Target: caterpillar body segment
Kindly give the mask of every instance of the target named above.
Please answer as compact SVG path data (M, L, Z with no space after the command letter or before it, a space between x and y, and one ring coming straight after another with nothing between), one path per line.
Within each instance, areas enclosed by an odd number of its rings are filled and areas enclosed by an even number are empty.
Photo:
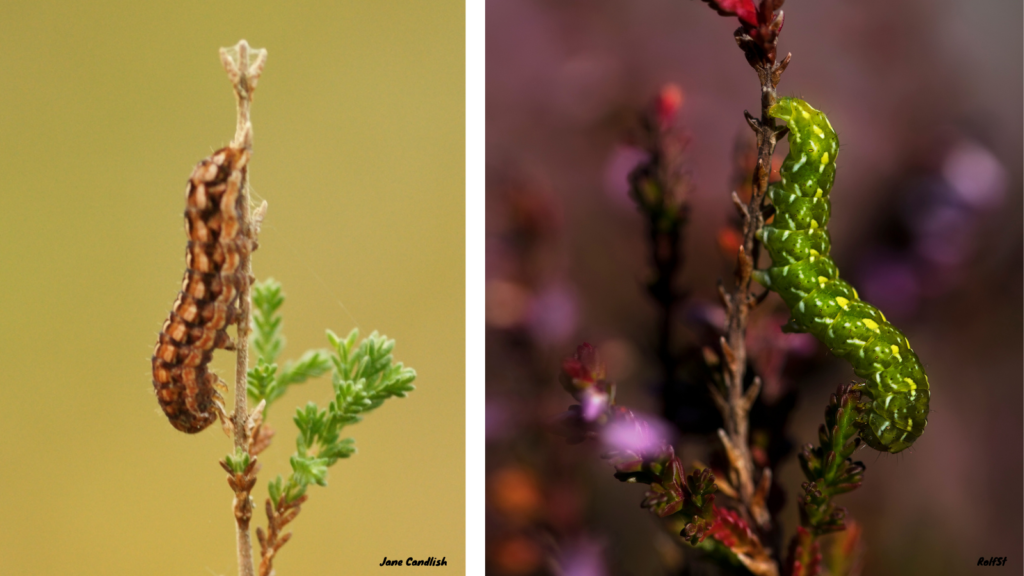
M829 195L835 176L838 138L824 114L796 98L781 98L769 111L771 116L785 120L789 130L790 150L781 168L782 181L769 187L768 197L777 210L774 221L759 232L758 237L770 253L773 263L770 268L753 272L756 280L782 297L793 314L786 330L811 333L852 366L856 375L866 380L859 388L868 401L868 408L859 424L861 436L869 446L878 450L894 453L907 449L922 434L927 423L930 395L929 382L921 363L905 336L887 320L881 311L860 299L853 286L841 279L837 267L830 257L831 240L827 228L831 213Z

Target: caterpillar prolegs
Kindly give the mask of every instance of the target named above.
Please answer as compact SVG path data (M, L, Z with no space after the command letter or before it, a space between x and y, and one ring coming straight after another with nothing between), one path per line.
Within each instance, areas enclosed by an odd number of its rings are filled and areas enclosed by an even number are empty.
M798 98L781 98L769 111L770 116L786 120L789 131L790 150L781 168L781 183L770 186L768 196L776 210L773 224L764 226L758 236L770 253L774 264L766 270L754 272L754 279L781 295L793 314L786 330L810 333L851 364L856 375L867 380L859 387L868 401L864 417L858 422L861 436L870 447L895 454L906 449L922 434L927 422L930 393L928 380L918 356L913 352L906 337L887 320L880 310L860 299L855 289L842 279L829 253L831 245L827 229L831 208L828 196L835 176L838 139L826 116Z
M223 414L221 391L227 387L207 367L215 348L233 349L233 344L225 331L228 326L239 321L238 295L248 278L241 264L255 247L242 212L248 209L243 191L245 184L249 151L243 147L228 146L198 164L191 175L186 194L185 226L188 238L185 273L182 288L162 329L152 360L154 386L159 403L173 426L182 432L195 433L203 430Z

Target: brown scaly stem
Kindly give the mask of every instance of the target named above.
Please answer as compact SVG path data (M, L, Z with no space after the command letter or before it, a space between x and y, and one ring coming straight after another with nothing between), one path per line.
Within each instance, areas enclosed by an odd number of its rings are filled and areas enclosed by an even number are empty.
M272 562L277 552L292 536L291 532L281 534L284 527L293 520L301 510L301 505L308 499L308 495L304 495L291 502L286 502L286 496L282 495L275 506L269 497L266 502L266 512L268 520L268 532L264 533L262 528L257 527L256 532L261 550L261 559L258 572L259 576L273 576Z
M743 219L743 241L738 251L734 288L730 293L720 284L719 292L727 313L727 331L720 341L724 358L723 369L724 397L721 391L712 388L712 396L723 417L726 427L718 432L730 462L730 476L738 490L740 500L746 512L764 535L772 530L771 518L766 505L767 492L771 484L771 471L766 468L755 486L755 468L749 448L749 412L761 388L761 380L755 377L749 390L743 390L747 358L745 341L749 312L764 298L751 293L752 274L760 254L760 244L756 236L764 224L764 204L772 162L772 156L777 142L786 132L785 128L779 129L767 112L776 102L776 87L792 55L775 64L774 44L766 51L762 43L754 40L741 29L736 34L737 43L745 50L748 61L758 74L761 87L761 117L757 119L745 111L746 120L757 136L758 156L754 172L751 199L744 205L734 191L732 199Z
M240 265L245 277L239 289L239 315L236 349L235 409L231 417L236 451L250 451L250 435L263 407L262 403L250 417L247 405L248 336L250 321L251 298L250 289L252 279L250 255L244 254ZM265 65L267 53L264 49L252 50L244 39L232 48L221 48L220 53L221 61L232 83L236 97L237 109L236 131L232 146L252 150L252 129L250 118L252 95ZM255 455L242 473L233 473L226 463L220 463L229 473L228 482L235 493L233 508L236 524L237 556L240 576L254 576L251 539L249 529L252 512L250 493L255 484L258 467ZM245 168L241 188L245 203L240 226L252 239L254 248L259 224L266 210L265 202L251 218L247 167Z

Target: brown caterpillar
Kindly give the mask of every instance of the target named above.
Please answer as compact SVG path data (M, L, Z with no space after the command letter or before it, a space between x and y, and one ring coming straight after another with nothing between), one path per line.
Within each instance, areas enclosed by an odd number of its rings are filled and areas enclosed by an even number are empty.
M159 403L173 427L187 433L198 433L224 414L222 392L228 388L207 367L215 348L235 349L226 332L227 326L239 322L238 295L248 281L247 272L241 265L255 248L245 214L248 207L243 191L246 181L249 150L232 145L218 151L198 164L191 175L186 193L185 227L188 238L185 273L182 288L163 327L152 358L153 383Z

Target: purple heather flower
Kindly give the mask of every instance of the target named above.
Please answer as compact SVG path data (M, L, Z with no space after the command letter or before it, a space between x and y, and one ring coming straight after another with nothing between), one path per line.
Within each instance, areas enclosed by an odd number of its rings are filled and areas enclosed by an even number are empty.
M619 145L614 148L606 164L604 178L605 190L617 207L635 212L635 203L630 197L629 174L640 164L648 160L649 155L638 147Z
M670 435L669 426L653 416L643 415L635 419L623 420L617 420L604 427L602 434L603 441L611 448L620 451L626 451L639 454L650 453L660 450L667 442Z
M582 391L580 400L582 408L582 416L585 421L590 422L594 421L607 411L609 404L609 395L593 386Z
M591 539L583 538L565 546L560 556L559 560L564 576L606 576L607 572L602 552L604 546L600 543Z
M577 321L577 304L575 296L569 288L559 283L546 288L534 296L527 314L527 323L531 333L538 342L545 344L555 344L563 342L575 332Z

